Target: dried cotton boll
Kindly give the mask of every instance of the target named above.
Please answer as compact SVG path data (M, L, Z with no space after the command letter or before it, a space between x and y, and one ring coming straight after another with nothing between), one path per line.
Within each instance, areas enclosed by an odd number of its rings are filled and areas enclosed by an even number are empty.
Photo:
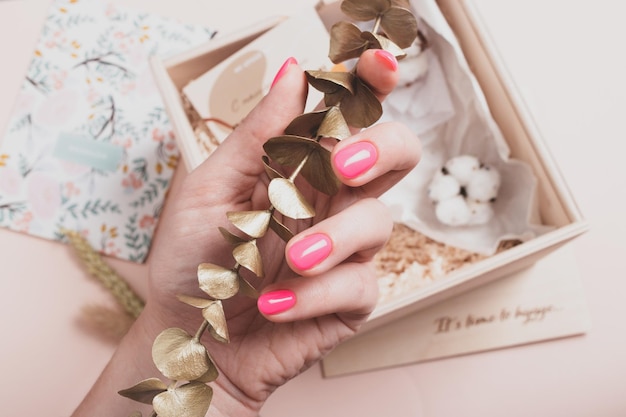
M424 53L425 47L425 41L418 36L412 45L404 49L406 56L398 61L398 86L409 86L419 80L427 73L429 66L428 57L426 53Z
M486 223L493 218L494 214L493 208L491 202L485 202L467 201L467 206L470 212L470 217L467 225L481 225Z
M437 202L459 195L462 187L454 176L444 174L442 171L438 171L428 189L428 195L432 201Z
M497 170L487 166L484 166L471 175L470 181L466 184L466 195L469 201L486 202L494 200L497 196L500 185L500 176Z
M479 159L470 155L462 155L460 156L454 157L447 161L444 166L444 170L457 179L462 186L467 185L475 172L479 170L481 166Z
M495 168L484 165L477 157L469 155L462 155L450 159L444 165L434 176L428 188L428 196L435 204L435 215L441 223L451 226L473 226L485 224L493 218L494 212L492 204L495 200L501 183L500 174Z
M452 226L460 226L467 225L471 218L471 212L464 197L460 195L459 195L443 200L437 203L435 211L437 218L443 223Z

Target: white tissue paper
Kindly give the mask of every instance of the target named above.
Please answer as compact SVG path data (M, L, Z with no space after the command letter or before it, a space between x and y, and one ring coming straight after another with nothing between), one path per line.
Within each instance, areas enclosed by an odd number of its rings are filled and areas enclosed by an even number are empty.
M427 40L428 70L420 79L406 87L401 86L389 96L384 105L384 116L381 121L392 119L405 123L419 135L423 148L421 160L417 167L398 184L380 198L392 209L394 220L444 244L486 255L495 254L501 241L515 239L526 241L547 230L546 226L531 223L531 219L536 217L534 199L536 188L536 178L528 165L521 161L511 159L509 149L500 131L491 116L483 95L463 55L455 37L438 7L434 2L423 0L411 0L412 7L421 20L420 27ZM495 215L486 225L456 227L443 225L435 216L435 206L428 196L428 187L436 172L451 158L460 155L473 155L482 162L498 170L501 176L501 184L497 198L493 206Z

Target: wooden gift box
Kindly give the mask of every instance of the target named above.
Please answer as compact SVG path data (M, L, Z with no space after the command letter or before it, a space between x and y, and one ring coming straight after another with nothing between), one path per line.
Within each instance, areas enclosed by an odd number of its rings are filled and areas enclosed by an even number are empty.
M465 58L483 93L490 111L511 151L511 157L526 162L532 169L538 181L537 200L540 223L554 227L551 231L489 257L458 269L424 287L418 288L379 305L371 316L364 329L373 328L432 304L512 273L528 266L586 231L588 227L544 141L541 137L495 49L470 0L437 0L438 5L455 35ZM187 105L181 97L182 89L189 83L255 39L282 22L284 18L278 17L260 23L243 31L213 40L204 45L167 59L153 58L151 64L175 132L186 169L191 170L206 158L211 149L204 149L197 139L190 118ZM336 13L338 2L324 3L318 5L318 12L327 26L340 18L332 19Z

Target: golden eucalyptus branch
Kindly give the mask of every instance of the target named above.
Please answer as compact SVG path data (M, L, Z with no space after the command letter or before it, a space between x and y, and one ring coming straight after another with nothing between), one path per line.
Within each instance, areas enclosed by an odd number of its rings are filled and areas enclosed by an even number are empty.
M364 128L376 122L382 114L382 106L372 91L358 76L355 63L353 70L348 72L305 71L309 85L324 93L325 109L300 115L292 121L281 136L271 138L263 145L266 156L261 158L270 181L268 187L269 209L226 213L229 222L247 237L240 237L223 228L219 229L224 239L233 246L232 254L235 262L231 269L210 263L203 263L198 266L198 280L200 289L208 295L208 299L179 295L180 301L202 310L203 322L193 336L180 328L167 328L155 338L152 350L154 363L162 374L172 382L169 386L158 378L150 378L118 393L124 396L153 406L152 416L171 417L202 417L207 413L212 397L212 388L206 384L218 378L218 370L200 339L207 330L216 341L229 343L228 330L222 302L239 294L257 298L258 292L240 273L242 266L260 278L264 276L262 259L256 242L270 229L287 242L294 234L276 218L275 212L295 220L315 217L315 211L295 185L296 178L301 176L316 190L331 195L338 191L340 184L331 166L330 152L319 143L324 137L339 141L350 136L350 127ZM374 30L362 31L356 24L346 21L335 24L331 29L330 60L336 64L359 57L367 49L386 49L399 59L404 56L403 49L409 47L418 35L417 21L409 9L408 0L343 0L341 10L356 22L374 21ZM288 177L271 167L271 163L294 169Z

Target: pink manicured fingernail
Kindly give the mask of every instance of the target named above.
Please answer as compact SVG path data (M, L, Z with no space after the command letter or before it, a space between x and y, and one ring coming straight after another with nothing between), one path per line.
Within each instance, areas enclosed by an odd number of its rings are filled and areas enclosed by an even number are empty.
M280 78L284 75L288 68L291 64L297 64L297 60L295 58L291 57L290 56L283 64L275 76L275 77L271 85L271 88L278 82Z
M276 290L263 294L258 298L257 303L258 308L263 314L272 315L286 311L294 306L296 302L296 298L295 293L289 290Z
M332 250L332 244L330 239L326 234L317 233L309 236L297 242L290 247L288 251L288 255L291 262L300 270L307 270L321 262L329 255Z
M390 71L396 71L398 67L398 62L394 55L389 52L385 50L376 50L375 53L376 58L387 67Z
M355 178L369 170L376 162L378 157L378 153L376 148L371 142L357 142L357 143L350 145L336 154L334 160L335 167L343 176L350 179Z

